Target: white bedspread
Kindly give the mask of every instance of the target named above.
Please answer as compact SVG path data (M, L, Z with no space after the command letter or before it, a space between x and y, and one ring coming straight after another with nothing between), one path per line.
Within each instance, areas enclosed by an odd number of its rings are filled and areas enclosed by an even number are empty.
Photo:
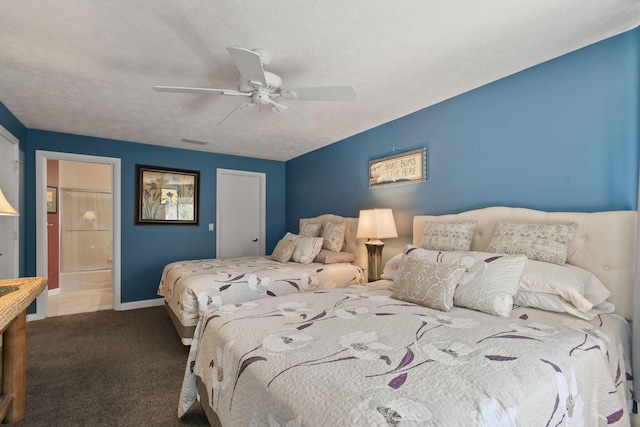
M445 313L391 299L389 291L357 286L257 300L246 304L217 308L206 313L199 324L187 367L178 414L182 415L195 400L195 374L204 381L208 395L200 397L204 404L212 405L224 426L306 425L399 426L483 426L630 425L629 408L631 395L630 332L628 324L618 315L600 315L590 323L565 314L551 313L529 308L515 308L509 320L462 308L455 308Z
M364 272L357 266L345 263L335 264L322 264L314 263L305 265L292 262L283 264L265 257L241 257L237 258L193 260L170 263L164 267L157 294L165 297L166 301L184 326L195 326L201 313L208 309L227 304L233 304L269 296L276 296L323 288L342 287L347 285L364 283Z

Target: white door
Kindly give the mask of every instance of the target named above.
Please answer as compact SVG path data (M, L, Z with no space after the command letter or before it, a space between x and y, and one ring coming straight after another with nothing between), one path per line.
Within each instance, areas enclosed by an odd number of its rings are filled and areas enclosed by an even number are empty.
M18 170L18 140L4 128L0 126L0 188L8 201L15 210L19 211ZM18 278L19 272L19 244L18 237L19 217L13 216L0 216L0 279Z
M265 206L266 174L260 173L222 169L217 169L217 258L224 258L244 256L260 256L265 254Z

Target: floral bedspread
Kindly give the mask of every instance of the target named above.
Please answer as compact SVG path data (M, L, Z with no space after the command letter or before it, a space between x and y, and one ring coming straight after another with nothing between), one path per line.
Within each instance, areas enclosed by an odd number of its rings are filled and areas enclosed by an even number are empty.
M445 313L389 298L390 291L357 286L348 288L317 291L224 306L205 313L195 332L201 336L193 346L187 366L178 415L182 415L195 400L195 374L204 381L208 395L199 398L214 409L224 426L340 426L510 426L605 425L628 426L632 382L630 366L630 330L625 320L616 315L601 315L589 322L567 315L526 308L515 308L510 318L505 319L457 307Z
M352 264L331 264L327 265L314 263L305 265L291 262L283 264L265 257L240 257L236 258L194 260L170 263L164 267L157 294L166 297L164 298L184 326L195 326L201 313L208 309L227 304L233 304L269 296L276 296L324 288L341 287L351 284L365 283L362 269Z

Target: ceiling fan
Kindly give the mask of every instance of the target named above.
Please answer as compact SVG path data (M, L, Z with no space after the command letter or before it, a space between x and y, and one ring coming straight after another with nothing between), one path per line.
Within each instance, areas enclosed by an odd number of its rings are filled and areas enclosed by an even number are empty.
M315 125L315 121L283 100L340 101L348 102L355 101L357 94L352 86L330 86L284 89L282 79L277 75L263 69L270 63L271 57L270 53L263 49L246 49L229 47L227 49L240 74L237 89L223 89L165 86L153 86L154 90L164 92L195 93L203 94L218 93L224 95L239 96L249 98L248 102L243 103L234 109L217 124L219 125L235 113L246 111L270 105L273 111L303 129L312 129Z

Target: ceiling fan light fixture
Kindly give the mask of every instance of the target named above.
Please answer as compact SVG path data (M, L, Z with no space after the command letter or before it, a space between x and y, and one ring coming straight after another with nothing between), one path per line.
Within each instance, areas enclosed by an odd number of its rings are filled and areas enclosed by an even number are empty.
M249 93L254 92L258 90L267 92L271 94L278 93L283 90L283 80L277 75L273 73L265 71L264 75L266 83L266 86L263 87L259 82L254 81L250 81L242 76L238 77L238 91L245 93Z
M238 85L238 90L210 88L203 88L168 86L154 86L152 89L163 92L177 92L199 94L219 93L223 95L228 95L250 97L252 101L237 106L217 124L220 125L237 112L250 110L257 105L261 112L263 105L271 105L273 111L293 124L304 130L312 129L316 124L314 120L307 116L301 111L286 103L276 103L280 98L298 101L326 101L353 102L356 98L356 91L350 86L335 86L307 87L285 90L282 79L278 75L264 70L264 66L270 63L271 55L265 49L255 49L251 50L240 48L228 47L227 51L239 72ZM191 140L183 137L180 141L202 145L210 143L207 141Z

